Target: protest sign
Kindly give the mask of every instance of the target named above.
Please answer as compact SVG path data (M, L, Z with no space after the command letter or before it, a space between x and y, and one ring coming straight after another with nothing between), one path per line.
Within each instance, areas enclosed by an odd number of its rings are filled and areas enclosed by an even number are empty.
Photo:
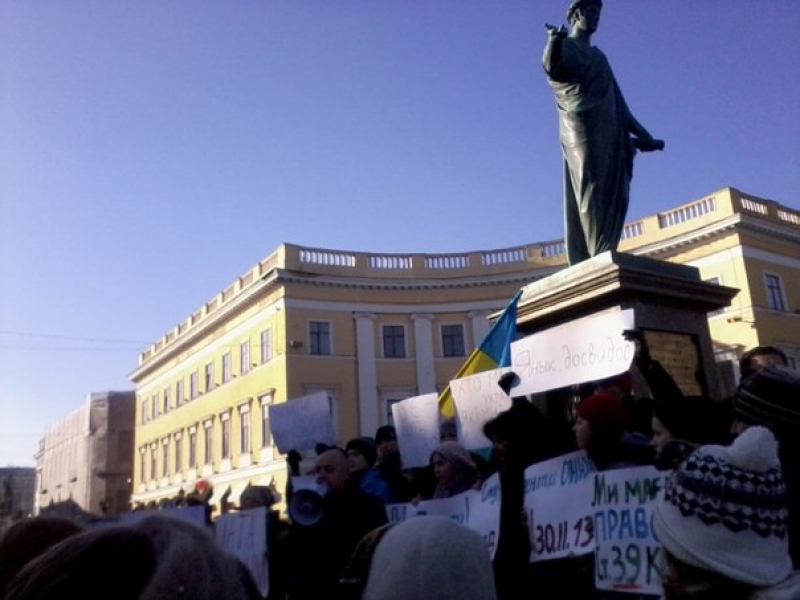
M624 339L622 331L634 328L634 313L631 308L620 311L603 313L575 320L517 340L511 344L512 367L519 377L521 382L513 389L516 396L542 392L571 385L607 378L627 371L633 359L635 344Z
M438 397L436 393L431 393L405 399L392 405L392 412L403 468L409 468L428 465L430 455L439 443L439 420Z
M494 474L485 481L480 490L469 490L448 498L419 501L417 504L411 503L390 504L385 507L390 522L394 523L418 516L442 516L451 518L477 532L486 542L490 557L494 557L499 535L501 491L498 474Z
M615 591L658 595L662 594L661 577L659 569L661 549L652 531L652 514L658 492L663 489L667 474L650 466L645 466L603 472L595 475L592 506L597 544L595 560L595 588Z
M501 376L512 369L502 368L483 372L450 381L450 388L456 409L456 417L459 434L459 440L464 447L470 450L489 447L491 443L483 433L483 425L501 412L511 407L511 398L503 392L497 383Z
M269 587L267 560L267 540L266 529L267 517L266 508L262 507L222 515L215 520L215 529L214 533L217 544L241 560L251 573L263 597L268 595Z
M331 403L330 398L326 392L317 393L269 406L270 425L276 446L281 453L286 453L291 450L303 451L313 449L320 443L331 445L336 444L336 438L331 411Z
M591 521L592 510L591 505L595 467L585 452L581 450L532 465L525 470L524 507L528 517L531 540L531 562L535 562L591 553L596 548Z

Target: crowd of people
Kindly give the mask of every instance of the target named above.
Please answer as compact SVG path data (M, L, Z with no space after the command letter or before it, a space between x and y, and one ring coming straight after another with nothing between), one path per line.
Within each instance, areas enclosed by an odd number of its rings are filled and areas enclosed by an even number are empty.
M442 420L439 445L431 452L428 466L405 469L393 426L382 426L371 436L354 437L342 447L318 446L311 466L302 467L299 452L286 457L290 475L313 475L320 493L311 518L292 519L293 500L299 492L287 485L288 517L273 509L280 494L269 486L248 486L235 506L226 503L225 511L267 506L269 600L453 598L485 600L637 598L636 594L596 590L594 554L531 563L531 524L524 508L526 467L579 448L585 451L599 472L649 464L670 473L654 512L653 529L663 550L662 578L665 599L800 599L800 503L798 485L800 430L800 375L786 365L786 356L777 348L759 347L745 353L740 362L742 378L734 397L720 403L703 396L687 397L652 356L641 334L627 333L637 346L634 367L648 383L650 397L634 398L630 373L595 383L573 404L548 405L546 412L526 397L512 398L511 406L485 423L482 430L492 446L488 457L461 445L454 419ZM0 595L9 598L51 598L73 592L78 598L107 597L154 598L188 597L263 598L243 564L219 548L204 529L156 515L131 525L87 529L65 519L41 517L20 522L0 539ZM496 472L502 490L497 541L492 557L482 536L451 519L421 515L394 525L388 522L386 504L447 498L475 488ZM208 488L195 490L180 502L202 504Z

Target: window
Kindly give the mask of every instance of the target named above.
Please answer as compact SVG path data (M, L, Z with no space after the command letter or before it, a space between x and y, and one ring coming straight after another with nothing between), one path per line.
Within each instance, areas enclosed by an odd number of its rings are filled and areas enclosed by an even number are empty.
M204 371L204 391L207 392L211 391L214 387L214 366L213 362L209 362L211 363L206 364Z
M175 473L182 473L182 434L177 432L174 436L174 448L175 446L174 457L175 461L174 465L174 469Z
M239 370L240 374L244 374L248 373L251 368L250 347L250 339L240 344L240 361Z
M383 355L387 358L406 358L405 343L405 328L401 325L382 325L383 349Z
M273 358L273 340L271 327L261 331L260 336L261 363L264 364Z
M175 393L176 406L181 406L184 402L184 384L183 380L179 380L181 381L176 382Z
M250 433L251 425L250 420L251 416L249 406L244 406L239 408L240 428L240 453L246 454L251 452L251 431Z
M229 459L231 452L231 427L230 412L226 412L220 416L221 424L221 459Z
M155 419L159 414L159 408L158 401L159 399L158 394L154 394L151 399L151 404L152 418Z
M147 399L143 399L141 407L141 420L142 424L147 423L149 419L148 404Z
M204 464L208 465L212 463L213 453L213 422L209 420L204 423Z
M188 468L196 468L197 464L197 435L196 428L191 428L189 431L189 446L188 450L189 454L189 461Z
M150 448L150 476L151 480L155 480L157 477L157 448L156 444L152 444Z
M782 283L780 277L777 275L764 273L764 276L766 288L768 305L770 309L780 311L786 311L787 309L782 287Z
M168 477L169 451L169 438L162 439L162 477Z
M222 383L228 383L232 378L232 357L230 352L226 352L222 357Z
M143 445L139 450L140 454L139 475L140 483L144 483L146 479L146 470L145 466L146 462L146 449Z
M170 388L164 388L162 392L162 412L165 413L169 412L170 408Z
M330 323L319 321L311 321L309 325L310 349L310 354L315 355L331 355L330 332Z
M449 324L441 326L442 345L443 357L461 357L465 356L465 346L463 325L459 324Z
M190 399L193 400L197 398L199 394L199 383L198 385L199 379L198 373L199 372L195 371L190 374Z
M271 445L272 443L269 415L269 407L272 402L272 394L266 394L259 397L259 401L261 413L261 447L265 448Z

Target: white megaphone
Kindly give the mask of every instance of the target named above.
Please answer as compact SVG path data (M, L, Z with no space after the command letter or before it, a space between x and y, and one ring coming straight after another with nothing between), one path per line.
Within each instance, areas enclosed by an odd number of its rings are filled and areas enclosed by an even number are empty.
M288 513L292 520L302 526L312 526L319 522L322 516L323 500L328 491L327 486L317 482L314 477L306 476L300 476L291 478L293 491L292 497L287 506Z

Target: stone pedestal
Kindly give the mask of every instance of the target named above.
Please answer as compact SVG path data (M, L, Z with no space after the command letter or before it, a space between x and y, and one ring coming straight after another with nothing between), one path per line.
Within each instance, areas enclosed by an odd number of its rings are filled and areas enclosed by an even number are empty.
M518 306L517 329L525 336L580 318L608 311L633 309L636 327L644 331L654 358L663 364L687 395L706 394L719 400L720 389L707 319L708 313L728 306L739 289L703 282L697 268L618 252L607 252L525 286ZM648 394L638 379L635 383L637 394Z

